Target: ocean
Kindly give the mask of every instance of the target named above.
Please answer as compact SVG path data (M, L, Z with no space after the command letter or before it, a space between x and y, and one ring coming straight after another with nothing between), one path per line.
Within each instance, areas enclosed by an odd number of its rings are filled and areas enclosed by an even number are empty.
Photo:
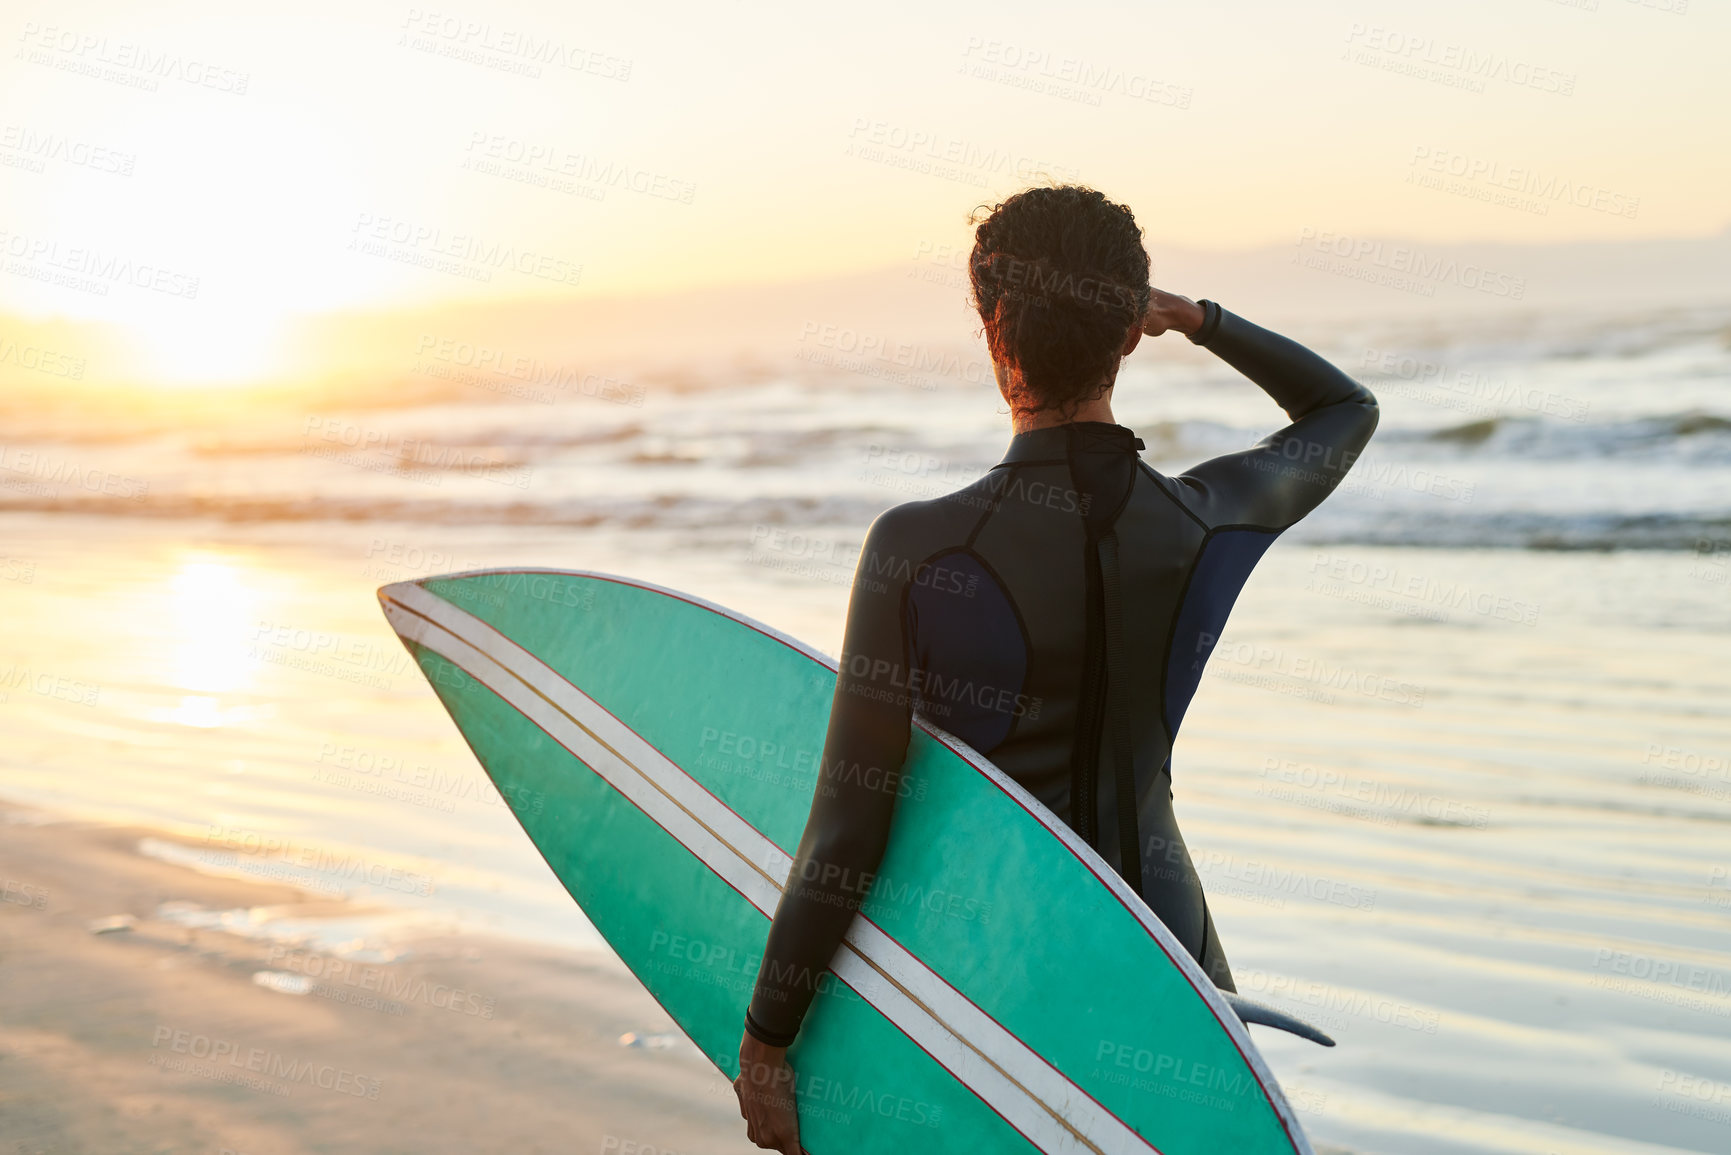
M1473 323L1352 321L1293 332L1379 394L1382 427L1341 491L1276 544L1248 586L1207 671L1173 757L1177 804L1241 990L1310 1019L1340 1039L1333 1051L1258 1030L1257 1037L1319 1146L1370 1155L1659 1153L1731 1151L1731 399L1731 308L1598 315L1552 312ZM582 374L460 345L431 347L405 378L271 391L100 391L57 377L0 398L1 795L51 813L152 826L179 836L140 849L210 871L286 881L371 904L366 915L307 922L256 912L176 910L176 918L386 959L428 926L453 926L605 951L509 815L376 608L376 586L425 574L526 563L630 574L727 604L834 653L863 531L883 508L967 485L1003 455L1009 424L977 349L898 351L815 340L790 359L680 373ZM1173 339L1126 365L1113 407L1162 472L1247 446L1283 423L1276 406L1222 363Z

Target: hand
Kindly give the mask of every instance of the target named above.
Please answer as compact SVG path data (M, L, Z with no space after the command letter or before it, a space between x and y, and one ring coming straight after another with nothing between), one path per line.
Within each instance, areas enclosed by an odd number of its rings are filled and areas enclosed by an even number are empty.
M758 1147L780 1152L784 1155L801 1155L793 1071L786 1059L786 1048L769 1047L746 1033L742 1039L740 1050L740 1074L733 1085L739 1100L741 1114L747 1123L748 1138Z
M1149 307L1143 318L1142 332L1147 336L1156 337L1169 330L1174 330L1187 335L1195 334L1205 321L1205 311L1190 298L1153 288Z

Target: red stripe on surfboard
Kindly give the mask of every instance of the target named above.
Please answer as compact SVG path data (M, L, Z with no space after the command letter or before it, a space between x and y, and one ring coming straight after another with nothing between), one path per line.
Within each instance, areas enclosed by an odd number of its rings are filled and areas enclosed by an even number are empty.
M988 764L984 766L975 759L983 757L970 750L964 750L954 743L951 737L939 731L915 715L911 720L923 729L929 736L966 761L984 776L1008 798L1057 837L1077 861L1094 876L1132 917L1143 931L1151 938L1199 996L1223 1028L1234 1048L1264 1094L1295 1151L1301 1148L1294 1135L1295 1119L1290 1122L1284 1113L1274 1106L1275 1094L1261 1075L1232 1030L1228 1028L1227 1021L1215 1008L1184 967L1177 964L1177 957L1108 880L1106 875L1097 870L1077 850L1073 841L1076 837L1071 829L1047 809L1046 813L1055 821L1048 821L1047 817L1029 807L1024 800L1005 788L1005 782L998 780L1003 771ZM506 569L473 571L418 580L412 583L423 588L426 581L458 580L462 578L502 574L543 574L603 581L662 595L695 607L717 613L815 661L839 675L839 664L834 664L834 660L788 635L750 619L728 608L701 598L654 584L618 576L589 571L576 571L533 567ZM1022 1040L982 1008L974 1004L980 1013L992 1021L1018 1042ZM1078 1090L1114 1118L1118 1117L1079 1086ZM754 829L754 825L716 799L721 805ZM1056 1073L1068 1080L1066 1076L1042 1056L1038 1056ZM971 1003L965 994L957 990L958 996ZM516 646L526 654L530 653L521 646ZM1158 918L1149 910L1149 918ZM948 986L947 981L931 972ZM879 931L890 937L880 926ZM1040 1054L1029 1047L1030 1053ZM515 647L515 642L507 638Z

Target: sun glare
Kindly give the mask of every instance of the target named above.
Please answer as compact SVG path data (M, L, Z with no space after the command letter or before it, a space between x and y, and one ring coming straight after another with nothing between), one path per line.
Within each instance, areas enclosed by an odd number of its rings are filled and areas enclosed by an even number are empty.
M173 578L170 611L176 621L178 642L173 655L173 685L205 695L242 690L251 680L253 665L247 654L248 627L255 622L257 598L235 565L194 555ZM198 717L211 717L216 711L188 697L182 706Z
M283 371L282 344L284 325L282 317L248 310L207 308L190 317L178 318L160 316L134 327L144 348L151 379L161 386L205 388L249 385L276 378Z

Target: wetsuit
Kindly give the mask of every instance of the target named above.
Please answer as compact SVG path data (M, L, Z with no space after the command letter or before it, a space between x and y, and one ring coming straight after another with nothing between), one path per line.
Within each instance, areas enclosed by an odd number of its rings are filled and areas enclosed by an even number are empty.
M975 483L951 495L890 508L871 524L856 571L818 789L768 941L745 1026L763 1043L791 1044L825 969L867 892L887 841L914 713L970 744L1057 814L1131 884L1222 990L1235 989L1199 883L1172 813L1171 746L1227 616L1250 572L1278 535L1315 508L1339 483L1378 425L1373 394L1305 347L1202 300L1205 323L1191 338L1263 388L1293 422L1256 445L1168 478L1140 460L1141 441L1119 424L1076 422L1015 434L1001 462Z

